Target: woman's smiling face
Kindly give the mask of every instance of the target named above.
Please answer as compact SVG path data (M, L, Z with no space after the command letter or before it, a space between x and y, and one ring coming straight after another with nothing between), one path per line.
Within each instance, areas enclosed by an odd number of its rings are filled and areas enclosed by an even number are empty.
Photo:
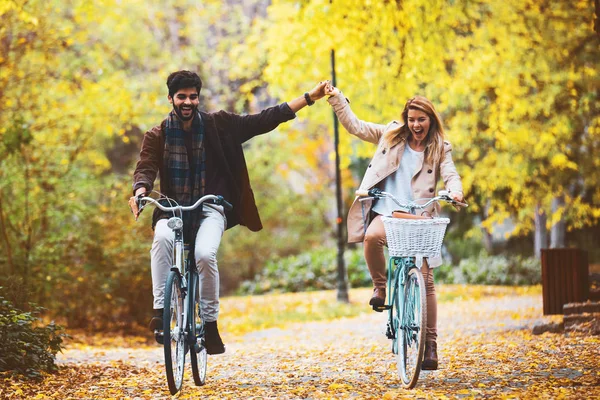
M413 109L409 109L408 114L407 123L412 136L415 141L420 142L426 138L429 131L430 125L430 117L424 112L420 110Z

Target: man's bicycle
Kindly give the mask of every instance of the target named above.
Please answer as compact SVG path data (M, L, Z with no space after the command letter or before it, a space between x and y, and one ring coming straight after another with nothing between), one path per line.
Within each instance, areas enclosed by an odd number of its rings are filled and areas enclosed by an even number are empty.
M189 352L192 372L194 383L198 386L204 385L206 376L207 360L207 351L205 347L205 336L204 321L201 314L200 303L199 278L193 255L184 240L183 233L183 212L195 210L206 202L222 206L229 211L233 207L222 196L206 195L190 206L180 206L174 200L164 197L157 200L150 197L139 197L140 211L148 202L163 211L174 213L166 225L175 233L174 246L174 263L167 277L164 297L163 332L155 330L155 339L164 345L165 367L169 390L171 394L177 393L182 386L186 354Z
M356 192L361 201L385 198L392 199L401 209L406 209L410 212L403 218L401 213L395 213L394 217L388 216L382 217L386 235L389 257L387 272L388 282L389 303L375 309L378 311L389 310L386 335L392 342L392 351L396 356L398 374L405 388L412 388L416 385L420 372L424 354L427 321L426 292L424 279L421 270L424 257L439 257L447 224L451 221L447 218L435 218L415 219L416 210L426 209L432 203L441 201L466 208L467 204L458 202L451 198L447 191L440 191L437 196L422 204L413 203L401 204L392 194L374 188L367 191L360 190Z

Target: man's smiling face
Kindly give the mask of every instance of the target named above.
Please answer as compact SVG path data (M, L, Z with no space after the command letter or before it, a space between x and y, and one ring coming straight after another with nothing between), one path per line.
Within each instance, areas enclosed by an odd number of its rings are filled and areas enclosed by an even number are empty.
M169 97L169 102L173 104L173 108L181 121L190 121L194 115L197 111L199 103L199 95L196 88L192 87L178 90L173 97Z

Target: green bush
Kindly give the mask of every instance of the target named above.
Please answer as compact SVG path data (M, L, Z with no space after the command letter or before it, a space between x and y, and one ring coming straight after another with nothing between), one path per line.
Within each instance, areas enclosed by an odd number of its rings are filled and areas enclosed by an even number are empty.
M337 276L337 250L332 248L317 250L283 258L269 260L260 273L256 275L254 279L243 281L238 290L238 294L262 294L270 292L298 292L302 291L335 289ZM482 251L478 255L470 258L464 259L456 266L445 264L435 269L436 282L445 283L468 284L508 285L526 285L537 284L541 282L541 270L540 261L534 258L524 258L520 256L492 256ZM346 250L344 257L350 287L363 287L371 285L371 279L364 258L362 248Z
M510 257L502 256L491 256L481 251L478 256L461 260L457 266L453 266L445 264L436 269L436 280L443 283L474 284L505 285L526 285L537 284L541 282L541 270L540 261L534 258L524 258L520 256L514 256Z
M0 295L0 372L9 371L32 378L39 378L42 371L49 372L54 372L58 369L55 364L55 354L61 350L62 339L66 336L62 331L62 327L51 323L45 326L37 326L41 321L38 316L43 308L30 304L32 311L26 312L16 308L11 302Z
M465 232L458 230L450 230L444 240L444 245L451 256L453 261L457 261L468 258L475 257L483 251L485 251L482 240L483 240L483 235L480 228L470 229L467 235Z
M253 279L242 282L238 290L238 294L261 294L271 292L298 292L303 291L335 289L337 276L337 248L325 248L283 258L270 260L266 264L261 272ZM371 280L363 255L362 248L345 251L344 258L350 287L370 286Z

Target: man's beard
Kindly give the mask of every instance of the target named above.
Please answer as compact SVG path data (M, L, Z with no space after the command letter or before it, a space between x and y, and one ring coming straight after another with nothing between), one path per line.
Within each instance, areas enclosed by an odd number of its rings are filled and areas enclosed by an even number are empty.
M187 118L183 115L181 110L182 106L177 107L173 104L173 108L177 115L181 121L186 122L192 120L197 112L197 107L192 105L190 114Z

